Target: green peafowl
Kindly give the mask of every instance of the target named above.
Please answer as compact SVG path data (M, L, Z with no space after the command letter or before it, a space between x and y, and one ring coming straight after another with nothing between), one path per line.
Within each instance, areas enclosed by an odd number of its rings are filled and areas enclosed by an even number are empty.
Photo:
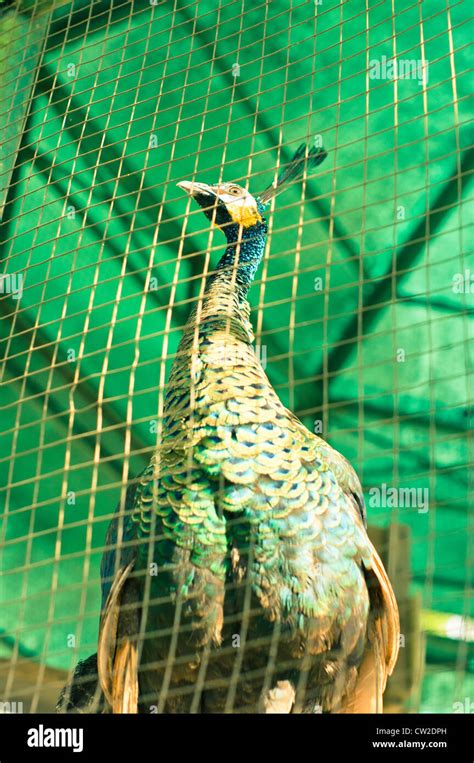
M110 712L381 712L385 683L396 662L399 636L398 608L386 571L367 535L363 492L353 467L322 439L309 431L278 399L255 353L247 294L265 250L267 230L264 212L273 197L325 160L325 150L301 146L274 184L257 197L235 183L182 182L177 185L195 200L209 220L224 232L228 245L189 319L171 371L164 406L162 438L147 468L128 490L125 504L111 523L102 564L103 600L97 659L99 681L87 693L87 702L97 688Z

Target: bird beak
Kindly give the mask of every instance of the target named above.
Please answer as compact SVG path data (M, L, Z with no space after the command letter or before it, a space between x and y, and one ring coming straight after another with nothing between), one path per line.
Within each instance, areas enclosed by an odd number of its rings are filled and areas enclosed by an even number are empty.
M194 198L198 196L209 196L215 198L216 195L212 187L204 183L193 181L181 181L176 185Z

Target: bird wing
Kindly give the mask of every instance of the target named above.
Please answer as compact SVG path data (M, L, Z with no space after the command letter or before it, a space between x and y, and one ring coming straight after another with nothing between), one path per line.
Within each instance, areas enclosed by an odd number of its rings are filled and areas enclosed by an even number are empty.
M383 709L383 695L388 677L392 674L398 657L400 628L398 607L394 592L383 563L373 544L369 540L370 559L364 563L367 585L369 593L370 605L366 647L353 691L343 701L340 712L345 713L381 713ZM348 496L351 502L355 521L363 524L365 513L361 508L363 497L361 489L357 497L351 492Z
M398 607L394 592L383 563L373 544L368 540L369 556L363 563L370 602L369 619L367 633L367 643L354 689L343 701L340 712L345 713L375 713L382 712L383 706L382 696L385 689L388 676L392 674L398 657L400 628ZM358 476L350 463L339 453L324 441L318 438L323 453L349 503L354 523L366 531L366 515L364 497Z
M113 713L138 713L138 655L136 638L139 628L136 588L130 578L135 562L133 560L118 570L109 593L100 621L97 661L101 686Z
M340 712L345 713L381 713L383 709L383 695L388 677L394 669L398 654L400 631L398 609L393 590L384 567L376 550L372 545L372 569L367 571L367 580L371 604L367 635L367 643L355 686L353 690L343 703Z
M120 506L109 527L106 542L107 549L102 560L101 571L103 595L103 603L100 621L97 657L97 666L100 684L107 701L111 707L113 713L138 713L138 664L137 635L139 631L139 595L137 583L132 574L136 562L137 545L128 543L136 538L136 524L131 521L130 512L136 500L138 484L136 480L127 490L124 516L120 511Z
M104 710L104 699L98 679L97 659L97 655L94 654L84 660L79 661L70 680L62 689L56 704L56 712L61 713L102 713Z

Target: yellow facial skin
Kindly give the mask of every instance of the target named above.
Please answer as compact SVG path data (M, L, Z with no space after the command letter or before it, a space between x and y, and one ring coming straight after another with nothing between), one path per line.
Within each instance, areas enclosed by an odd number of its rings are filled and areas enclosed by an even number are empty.
M234 222L237 223L245 228L250 227L256 224L256 222L261 222L262 218L256 207L244 205L228 204L227 209Z
M228 212L234 222L245 228L250 227L263 220L258 210L255 198L247 190L235 185L223 186L218 187L217 192L220 200L224 202Z

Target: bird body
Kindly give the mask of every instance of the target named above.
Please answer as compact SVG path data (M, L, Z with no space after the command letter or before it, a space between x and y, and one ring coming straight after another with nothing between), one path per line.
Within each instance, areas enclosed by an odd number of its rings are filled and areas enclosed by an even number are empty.
M389 580L366 531L363 494L356 473L345 458L309 430L281 403L256 355L247 294L265 249L267 229L264 213L268 199L307 167L316 166L326 154L316 150L307 155L303 146L277 184L257 198L235 184L181 183L227 237L227 248L186 325L170 375L164 405L161 441L147 468L128 490L126 504L111 523L102 566L103 604L98 654L99 679L112 712L160 711L181 712L314 712L351 712L379 710L386 677L394 666L398 644L398 612Z

